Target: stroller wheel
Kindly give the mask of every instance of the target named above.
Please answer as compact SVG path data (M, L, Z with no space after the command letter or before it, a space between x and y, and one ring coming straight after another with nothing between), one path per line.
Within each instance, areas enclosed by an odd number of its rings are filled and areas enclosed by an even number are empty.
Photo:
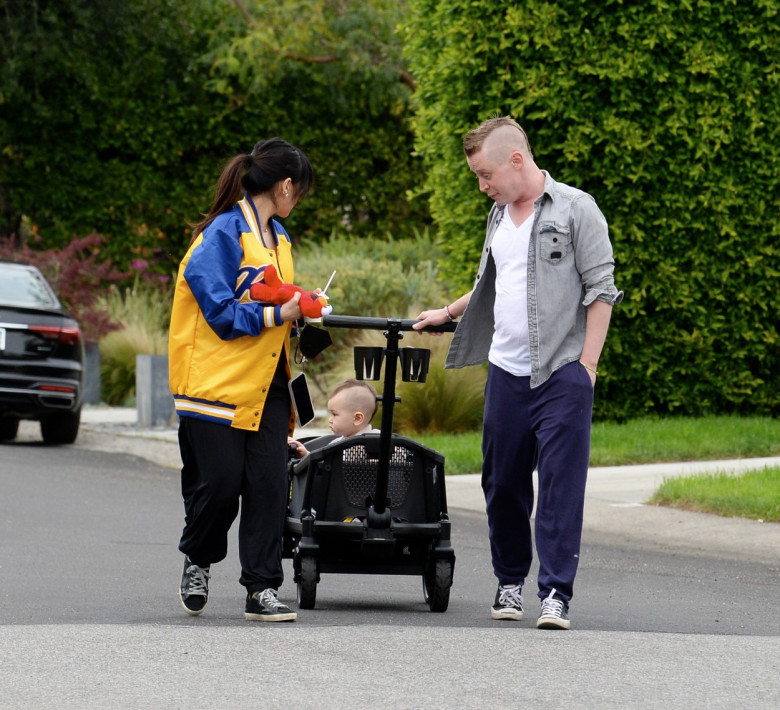
M450 588L452 584L454 567L453 560L447 559L437 559L431 570L423 575L423 590L424 598L431 611L441 613L447 610L449 602Z
M315 557L310 555L305 555L300 557L300 570L299 579L297 585L297 597L299 609L313 609L316 601L316 589L318 581L317 561Z

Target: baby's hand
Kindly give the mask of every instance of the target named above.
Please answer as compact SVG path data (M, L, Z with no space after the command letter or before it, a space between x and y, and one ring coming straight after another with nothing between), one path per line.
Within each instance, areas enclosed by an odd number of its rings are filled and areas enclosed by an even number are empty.
M289 437L288 438L288 447L295 447L296 451L296 458L300 459L307 455L309 452L302 443Z

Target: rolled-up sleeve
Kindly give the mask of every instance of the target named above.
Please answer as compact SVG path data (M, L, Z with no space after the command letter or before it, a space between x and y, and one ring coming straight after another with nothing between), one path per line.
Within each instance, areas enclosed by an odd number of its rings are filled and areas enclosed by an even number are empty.
M612 247L609 237L607 221L593 199L588 195L584 194L572 204L572 229L575 242L576 265L581 277L584 290L583 306L587 307L595 301L599 300L614 306L622 301L624 294L616 287L614 279L614 260Z

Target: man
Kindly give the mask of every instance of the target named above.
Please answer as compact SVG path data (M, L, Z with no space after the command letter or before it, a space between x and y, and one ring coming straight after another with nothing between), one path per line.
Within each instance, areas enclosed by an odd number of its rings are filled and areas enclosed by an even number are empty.
M599 362L613 307L623 299L613 280L614 261L605 218L588 194L558 182L535 164L526 134L512 118L496 116L467 134L463 142L468 164L479 180L479 189L495 201L488 218L486 238L473 290L441 309L422 311L414 328L440 324L463 316L453 337L446 364L451 369L489 361L485 397L482 486L485 494L493 568L499 583L491 613L493 619L523 619L522 587L531 567L533 551L530 521L534 503L533 470L538 469L538 497L535 521L536 549L539 560L538 589L541 607L537 628L570 629L569 606L579 559L585 487L588 467L593 394Z

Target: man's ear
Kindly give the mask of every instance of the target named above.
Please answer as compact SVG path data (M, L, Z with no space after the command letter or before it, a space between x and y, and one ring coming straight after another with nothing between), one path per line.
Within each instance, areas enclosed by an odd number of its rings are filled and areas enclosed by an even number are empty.
M511 154L510 158L510 162L513 168L517 170L521 169L524 164L524 157L521 151L517 150Z

